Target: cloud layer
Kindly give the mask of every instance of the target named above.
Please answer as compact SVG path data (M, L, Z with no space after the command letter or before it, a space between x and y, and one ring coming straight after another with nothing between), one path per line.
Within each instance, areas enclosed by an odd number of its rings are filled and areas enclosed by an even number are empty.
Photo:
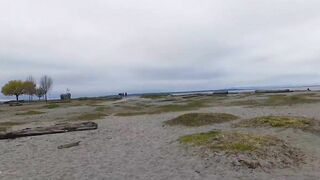
M12 79L24 79L31 74L38 78L45 73L54 79L53 97L69 88L77 96L103 95L126 91L131 92L144 92L212 89L243 86L318 84L320 80L320 60L320 33L316 30L320 29L320 0L272 0L264 1L242 0L167 0L157 1L141 0L137 1L129 0L70 0L66 1L60 0L51 1L47 0L1 0L0 5L0 86Z

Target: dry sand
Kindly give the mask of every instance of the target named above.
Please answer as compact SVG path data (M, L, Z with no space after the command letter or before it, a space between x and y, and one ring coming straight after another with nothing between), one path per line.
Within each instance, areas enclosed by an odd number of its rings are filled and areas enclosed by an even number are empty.
M170 112L159 114L122 117L114 116L108 116L101 120L96 121L99 125L98 130L39 136L0 141L0 179L40 179L77 179L138 180L165 180L170 179L181 180L206 179L210 180L231 179L266 179L315 180L320 178L320 136L299 130L287 129L257 128L243 128L235 129L231 127L231 123L227 123L198 127L164 126L162 122L176 117L186 112ZM177 139L181 136L189 134L209 131L214 129L249 132L277 136L303 151L307 157L305 163L299 167L295 167L280 169L271 169L267 171L259 169L240 168L235 169L222 154L218 154L213 158L203 158L193 154L193 150L179 143ZM278 115L303 116L311 118L320 119L320 103L300 104L292 106L260 107L248 108L240 106L224 107L212 107L204 108L191 112L209 112L230 113L241 117L241 120L254 117L268 115ZM60 108L46 111L60 117L63 111L68 114L90 111L92 107L83 106L77 107ZM7 113L1 111L0 121L15 120L22 117L14 117L13 112ZM81 141L79 146L66 149L57 149L58 145ZM50 119L48 115L37 115L27 119L40 121L45 117ZM47 123L55 122L53 117L50 122L47 118Z

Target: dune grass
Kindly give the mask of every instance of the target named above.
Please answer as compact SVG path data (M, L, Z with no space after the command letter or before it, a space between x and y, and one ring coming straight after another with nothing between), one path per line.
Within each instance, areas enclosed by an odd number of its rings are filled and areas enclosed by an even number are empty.
M159 105L139 106L133 107L135 106L129 107L131 108L126 107L115 113L116 116L130 116L148 114L158 114L170 112L179 112L184 111L197 110L203 107L206 107L207 105L207 101L199 100L189 100L189 101L181 103L175 103L164 105Z
M106 116L107 116L107 114L99 112L93 112L91 113L84 113L76 117L71 118L68 120L73 121L91 121L95 120L102 119Z
M19 122L0 122L0 133L2 131L6 131L14 126L21 125L25 123Z
M251 107L262 106L288 106L292 105L299 104L313 103L320 102L320 99L311 94L304 94L290 95L281 94L277 95L264 95L267 97L264 99L247 100L243 100L233 101L228 103L225 105L234 106L247 106Z
M259 117L251 119L239 123L235 126L246 127L268 127L266 126L273 127L294 128L306 128L312 125L313 120L301 117L278 116L262 116L264 117Z
M51 109L59 108L61 106L59 104L53 103L52 104L46 105L45 104L44 108Z
M95 111L100 112L106 111L108 108L105 106L99 106L95 108Z
M234 132L211 131L210 132L194 134L190 135L183 136L179 138L179 142L183 144L190 144L214 151L221 151L236 152L253 151L259 149L268 144L272 143L276 141L273 137L267 136L262 136L244 133Z
M310 103L319 102L319 99L314 99L310 98L310 96L306 94L302 94L298 95L288 95L290 96L282 95L277 95L269 96L269 97L265 103L265 105L270 106L275 106L290 105L299 104Z
M144 95L140 96L141 98L152 99L160 99L165 98L170 94L142 94Z
M36 111L28 111L26 112L21 113L17 113L15 114L20 116L23 115L36 115L43 114L46 112Z
M221 123L230 121L238 119L238 117L231 114L223 113L187 113L189 114L185 114L178 117L164 122L165 124L170 125L175 125L194 126L200 126L212 124L217 123Z

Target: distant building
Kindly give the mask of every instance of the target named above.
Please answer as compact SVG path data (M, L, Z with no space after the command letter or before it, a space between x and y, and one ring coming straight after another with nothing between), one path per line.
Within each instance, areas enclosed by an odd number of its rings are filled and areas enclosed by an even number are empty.
M71 93L67 93L65 94L61 94L60 97L61 100L71 100Z

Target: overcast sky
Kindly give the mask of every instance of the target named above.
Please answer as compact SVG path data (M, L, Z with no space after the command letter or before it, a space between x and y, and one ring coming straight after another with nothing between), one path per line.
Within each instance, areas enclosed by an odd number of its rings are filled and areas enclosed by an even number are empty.
M51 96L63 93L68 87L75 96L103 95L121 92L145 92L213 89L249 86L320 84L320 0L163 0L159 1L143 0L0 0L0 86L13 79L24 79L31 74L38 80L44 73L54 78L54 86Z

